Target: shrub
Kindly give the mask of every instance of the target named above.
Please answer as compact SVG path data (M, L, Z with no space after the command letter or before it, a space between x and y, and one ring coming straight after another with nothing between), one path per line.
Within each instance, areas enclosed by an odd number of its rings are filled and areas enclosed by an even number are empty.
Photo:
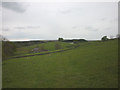
M55 49L58 50L56 49L61 49L61 45L58 43L55 44Z
M103 36L101 40L103 41L107 41L108 40L107 36Z
M63 41L63 38L58 38L58 41Z
M2 41L2 59L6 58L6 57L14 55L14 53L16 50L16 45L12 42L11 42L6 38L4 36L0 35L0 41Z
M7 41L2 41L2 57L3 59L9 56L15 55L14 54L15 50L16 52L16 47L14 43Z
M42 45L41 47L40 45L40 51L47 51L49 50L45 49L46 48Z

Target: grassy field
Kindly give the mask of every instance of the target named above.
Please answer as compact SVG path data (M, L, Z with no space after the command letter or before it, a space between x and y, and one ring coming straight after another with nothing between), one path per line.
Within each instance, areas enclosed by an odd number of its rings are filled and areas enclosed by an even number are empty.
M11 59L9 60L3 61L3 68L2 66L3 72L3 88L52 88L116 88L118 85L118 41L116 40L110 40L112 41L100 42L94 42L86 44L74 49L67 51L56 53L49 54L45 55L37 56L22 58Z
M17 52L16 50L15 55L19 55L23 54L21 55L31 53L31 51L35 48L42 48L42 47L47 50L49 51L53 51L56 50L55 45L55 44L59 43L59 44L62 50L63 49L64 49L68 47L73 46L72 44L63 42L45 42L47 43L43 43L29 46L21 47L22 48L17 48ZM42 50L42 52L43 52L43 51ZM46 51L45 50L45 52L46 52Z

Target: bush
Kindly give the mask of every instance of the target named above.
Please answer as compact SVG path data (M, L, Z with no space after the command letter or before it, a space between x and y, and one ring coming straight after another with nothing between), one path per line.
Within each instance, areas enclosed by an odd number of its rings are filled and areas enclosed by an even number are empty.
M107 36L103 36L101 40L103 41L107 41L108 40Z
M58 38L58 41L63 41L63 38Z
M49 50L45 49L46 48L42 45L41 47L40 45L40 51L47 51Z
M0 40L2 43L2 59L6 58L13 55L16 50L16 45L12 42L11 42L6 38L4 36L0 35Z
M61 45L58 43L55 44L55 49L58 50L56 49L61 49Z
M16 52L16 47L14 43L7 41L2 41L2 57L3 59L9 56L15 55L14 54L15 50Z

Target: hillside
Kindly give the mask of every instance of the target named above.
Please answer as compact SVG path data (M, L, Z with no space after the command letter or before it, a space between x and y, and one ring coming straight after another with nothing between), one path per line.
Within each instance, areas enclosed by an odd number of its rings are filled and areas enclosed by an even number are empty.
M55 45L58 44L60 45L60 49L63 49L73 46L72 44L63 42L47 42L45 43L37 44L28 46L24 46L24 47L17 48L17 52L16 50L15 55L21 55L33 53L32 50L35 48L43 48L48 51L52 51L56 50ZM43 52L45 51L40 51Z
M93 42L86 44L74 49L67 51L56 53L49 54L45 55L37 56L22 58L11 59L9 60L3 61L3 88L13 88L11 87L18 88L67 88L116 88L118 85L118 41L116 40L109 40L111 41L101 42Z

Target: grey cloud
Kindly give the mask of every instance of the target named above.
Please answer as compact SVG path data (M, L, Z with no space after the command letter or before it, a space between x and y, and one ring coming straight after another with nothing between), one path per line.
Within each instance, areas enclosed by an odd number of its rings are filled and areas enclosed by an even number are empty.
M98 29L93 27L88 26L88 27L85 28L86 30L91 31L98 31Z
M111 23L117 22L118 20L117 16L116 18L109 19L107 18L102 18L99 20L103 21L107 21Z
M4 36L10 39L14 38L17 39L22 39L26 38L30 35L32 35L24 32L16 32L12 35L10 35L6 36L8 35Z
M71 10L69 9L65 10L60 10L61 13L66 14L71 12Z
M41 27L39 26L28 26L25 28L32 29L37 29Z
M73 26L72 29L74 29L79 28L77 26Z
M88 39L99 39L99 36L101 39L102 34L109 35L111 35L111 32L114 36L117 32L117 23L115 22L111 23L110 20L115 19L113 18L117 17L116 11L117 11L115 7L117 7L117 6L111 3L108 4L104 3L99 5L94 3L94 5L91 3L68 3L59 5L55 5L50 3L30 3L32 2L28 3L28 7L27 12L20 14L14 12L12 11L16 11L13 9L12 8L10 13L6 5L7 12L5 9L3 20L4 21L3 26L5 27L9 27L11 31L8 33L4 33L9 36L9 38L15 39L16 38L22 39L23 37L26 38L30 39L33 38L54 39L59 36L65 38L80 38L84 37ZM106 27L111 27L111 30L105 30ZM23 3L23 8L24 6L25 3ZM34 33L38 34L39 35L35 35ZM5 8L4 6L3 11ZM22 3L18 2L21 4L22 4ZM38 27L39 25L40 27L40 28ZM24 32L26 33L22 33L22 32Z
M26 9L23 7L22 3L14 2L2 2L2 7L3 7L10 10L21 13L25 12Z
M109 27L107 28L103 29L105 30L111 30L113 28Z
M9 31L11 30L7 28L3 28L2 31Z
M88 30L92 29L92 27L86 27L87 31Z
M77 7L73 7L71 8L62 9L61 8L60 13L64 14L73 13L79 13L81 11L82 13L82 8Z
M35 34L22 32L18 32L14 33L14 34L10 36L5 36L10 39L16 38L14 39L25 39L23 38L29 39L27 38L32 39L49 39L45 36L47 35L39 34Z
M101 21L103 21L107 20L107 18L101 18Z
M109 21L112 23L118 22L118 18L114 18Z
M15 29L37 29L41 27L39 26L28 26L24 27L15 27Z
M15 29L26 29L26 27L15 27Z

